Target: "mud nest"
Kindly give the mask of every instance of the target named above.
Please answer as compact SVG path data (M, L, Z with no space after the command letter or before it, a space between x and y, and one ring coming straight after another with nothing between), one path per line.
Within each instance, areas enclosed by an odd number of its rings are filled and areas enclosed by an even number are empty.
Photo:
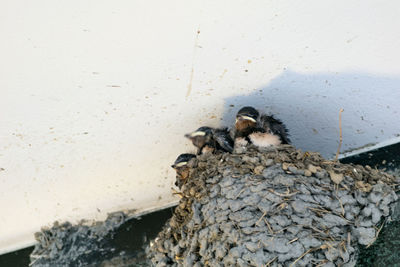
M108 246L106 237L113 234L113 231L123 224L126 220L126 215L122 212L116 212L108 215L107 219L103 222L95 222L94 224L84 221L76 225L66 222L61 224L57 222L50 228L42 228L40 232L35 233L36 244L33 251L30 256L31 262L29 266L40 267L63 266L87 266L89 262L96 262L100 259L105 258L111 254L113 249Z
M367 166L344 164L324 159L317 153L300 151L288 144L263 150L253 147L231 154L203 154L189 162L191 168L189 178L182 188L181 199L172 217L148 249L148 255L154 265L159 266L337 266L353 266L357 257L357 244L368 246L374 242L391 212L398 197L395 192L397 186L395 177Z

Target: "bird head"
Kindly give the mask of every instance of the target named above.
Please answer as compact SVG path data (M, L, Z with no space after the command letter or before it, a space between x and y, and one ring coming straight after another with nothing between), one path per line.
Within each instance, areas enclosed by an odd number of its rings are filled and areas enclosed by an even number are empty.
M239 110L236 116L235 128L239 131L243 131L249 128L251 128L255 127L257 123L257 119L259 115L259 113L255 108L248 106L246 106Z
M175 161L173 165L171 165L172 168L177 169L184 167L186 167L188 163L191 159L197 157L193 154L185 153L184 154L180 154Z
M197 129L197 130L191 133L186 134L185 137L191 140L194 146L198 147L199 148L203 147L206 143L210 141L212 137L212 129L209 127L204 126Z

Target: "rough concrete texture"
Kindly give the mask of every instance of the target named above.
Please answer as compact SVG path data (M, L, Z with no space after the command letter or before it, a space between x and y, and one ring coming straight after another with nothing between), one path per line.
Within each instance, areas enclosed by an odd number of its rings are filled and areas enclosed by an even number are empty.
M182 198L173 216L148 249L149 258L155 266L334 266L354 266L357 256L357 245L369 245L374 242L381 228L391 212L397 199L394 189L396 182L394 177L366 166L343 164L323 159L318 153L298 151L290 145L261 150L251 146L231 154L201 155L190 162L192 169L187 182L182 188Z
M125 214L120 212L110 214L104 222L97 222L93 223L83 222L77 225L73 225L67 222L62 224L56 223L50 228L43 228L41 232L36 233L35 236L38 242L30 256L31 260L30 266L40 267L61 266L80 266L87 265L88 262L96 262L96 258L100 260L112 253L112 248L108 247L106 236L110 235L116 229L125 222L126 218Z

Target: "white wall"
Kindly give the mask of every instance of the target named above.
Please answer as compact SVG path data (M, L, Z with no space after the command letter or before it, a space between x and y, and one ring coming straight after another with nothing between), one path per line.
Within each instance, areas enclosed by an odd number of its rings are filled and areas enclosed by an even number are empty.
M343 151L394 138L400 134L399 114L400 84L400 33L398 29L400 5L397 1L184 1L22 1L2 0L0 4L0 168L0 231L0 253L31 244L34 232L56 220L103 219L107 212L124 209L146 210L168 205L177 200L170 195L175 173L169 167L179 153L193 150L182 135L202 125L216 126L231 123L235 113L241 105L252 104L283 119L290 130L294 144L303 149L319 151L329 158L336 152L338 140L338 111L343 107Z

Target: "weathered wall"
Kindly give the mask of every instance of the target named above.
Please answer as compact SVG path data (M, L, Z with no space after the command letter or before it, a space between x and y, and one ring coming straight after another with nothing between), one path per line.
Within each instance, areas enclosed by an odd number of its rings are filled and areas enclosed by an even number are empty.
M159 207L175 202L170 193L174 175L169 166L178 153L192 149L182 135L204 124L214 126L231 123L235 112L241 105L251 104L276 114L288 124L295 145L331 156L336 152L338 140L338 111L343 107L343 150L349 150L395 138L399 134L400 64L400 34L398 30L400 5L397 1L375 1L351 2L342 0L328 1L171 1L1 1L0 6L0 93L0 168L0 232L0 253L33 242L33 232L57 219L75 221L81 218L103 219L107 212L120 209L137 209L141 211Z

